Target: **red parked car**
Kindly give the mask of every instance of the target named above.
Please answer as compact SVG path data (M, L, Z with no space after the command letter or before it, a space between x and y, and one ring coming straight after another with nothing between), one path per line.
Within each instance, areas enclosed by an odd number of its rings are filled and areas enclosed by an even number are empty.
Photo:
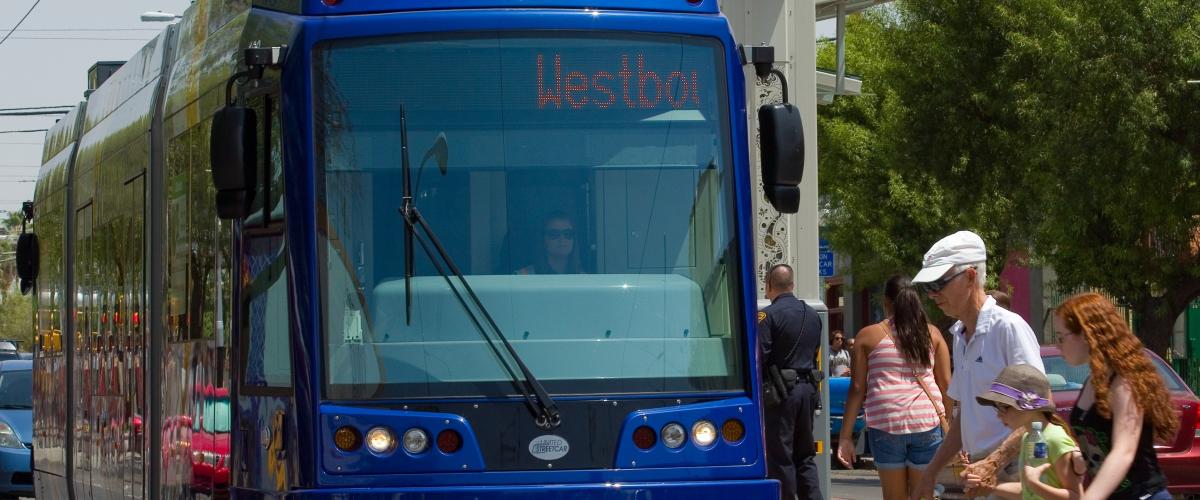
M1146 350L1147 355L1151 358L1169 390L1172 401L1180 414L1180 428L1174 440L1169 443L1155 443L1159 464L1168 479L1170 493L1178 495L1200 495L1200 423L1200 400L1185 384L1172 368L1153 352ZM1057 347L1043 346L1041 353L1058 413L1064 420L1068 420L1080 390L1091 370L1087 365L1071 366L1066 363Z

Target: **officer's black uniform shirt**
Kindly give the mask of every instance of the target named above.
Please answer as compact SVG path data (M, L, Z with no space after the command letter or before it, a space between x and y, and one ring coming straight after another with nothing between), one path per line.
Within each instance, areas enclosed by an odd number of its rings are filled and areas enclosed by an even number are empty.
M772 304L759 312L758 331L758 338L762 351L762 360L764 365L773 364L781 369L792 369L803 374L816 368L816 357L820 342L822 323L816 310L790 293L783 293L776 297Z

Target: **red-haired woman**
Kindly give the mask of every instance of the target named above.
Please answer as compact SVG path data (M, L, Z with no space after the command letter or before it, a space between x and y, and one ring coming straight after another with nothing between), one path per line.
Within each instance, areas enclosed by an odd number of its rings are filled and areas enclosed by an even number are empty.
M1179 422L1168 393L1151 360L1144 352L1142 343L1131 331L1112 303L1101 295L1092 292L1071 296L1055 311L1054 326L1065 362L1076 366L1088 363L1092 372L1081 391L1070 417L1070 424L1083 453L1091 480L1085 489L1084 499L1135 499L1156 500L1172 498L1167 492L1167 481L1158 464L1153 446L1154 438L1167 439L1175 436Z

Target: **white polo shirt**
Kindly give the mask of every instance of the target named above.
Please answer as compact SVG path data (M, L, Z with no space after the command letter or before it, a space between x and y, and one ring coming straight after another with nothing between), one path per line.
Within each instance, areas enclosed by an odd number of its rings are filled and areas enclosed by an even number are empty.
M973 456L996 448L1011 432L999 419L993 407L977 404L976 396L988 390L1000 371L1009 365L1028 364L1045 373L1038 342L1029 324L1017 314L997 306L994 298L988 296L978 317L976 330L969 343L965 341L963 321L956 322L950 329L954 337L952 356L954 371L946 394L961 403L960 416L963 450Z

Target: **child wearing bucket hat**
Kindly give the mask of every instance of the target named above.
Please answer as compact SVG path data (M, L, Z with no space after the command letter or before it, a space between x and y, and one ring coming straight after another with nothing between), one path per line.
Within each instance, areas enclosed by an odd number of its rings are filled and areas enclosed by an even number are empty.
M1024 429L1019 466L1021 482L998 483L992 493L1000 498L1021 499L1066 499L1082 495L1082 475L1084 468L1081 455L1066 423L1056 415L1048 380L1041 371L1030 365L1020 364L1003 368L987 391L977 395L976 399L979 404L994 407L1001 421L1012 430ZM1032 446L1034 423L1041 423L1041 432L1047 447L1047 463L1037 467L1026 466L1028 451ZM979 487L982 483L979 476L966 474L967 488Z

